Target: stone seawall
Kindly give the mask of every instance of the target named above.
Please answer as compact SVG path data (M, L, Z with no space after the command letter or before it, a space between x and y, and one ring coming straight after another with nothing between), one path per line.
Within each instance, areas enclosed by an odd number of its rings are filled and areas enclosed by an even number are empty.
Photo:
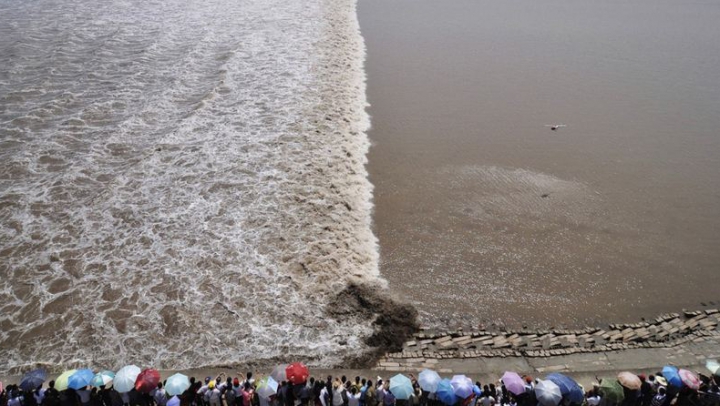
M495 332L481 330L444 332L424 331L417 334L410 341L406 341L401 352L388 353L377 362L375 369L390 371L418 371L426 368L437 369L441 360L505 357L524 357L528 358L562 356L572 354L615 351L644 348L669 348L689 343L699 343L708 339L717 340L720 336L720 311L715 309L700 311L687 311L682 314L672 313L659 316L654 321L629 324L611 324L607 329L599 328L587 328L580 330L499 331Z

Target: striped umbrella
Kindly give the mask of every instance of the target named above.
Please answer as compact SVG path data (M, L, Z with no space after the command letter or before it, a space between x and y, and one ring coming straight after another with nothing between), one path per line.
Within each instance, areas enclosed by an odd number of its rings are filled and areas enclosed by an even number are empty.
M110 385L113 381L116 374L111 371L105 370L95 374L91 381L90 385L95 387L106 386Z
M689 388L695 390L699 390L701 382L699 378L694 374L690 371L685 369L679 369L678 373L683 383Z

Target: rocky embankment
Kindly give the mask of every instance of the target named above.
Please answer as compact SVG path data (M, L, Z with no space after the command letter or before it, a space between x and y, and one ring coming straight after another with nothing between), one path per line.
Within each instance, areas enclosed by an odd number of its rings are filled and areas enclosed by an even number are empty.
M599 328L587 328L579 330L528 331L530 330L493 332L487 331L462 331L446 332L422 331L404 344L401 352L388 353L377 362L375 369L391 371L410 371L436 367L441 360L504 357L548 357L584 353L615 351L642 348L669 348L692 342L702 342L709 338L716 339L719 335L720 311L715 309L700 311L687 311L682 314L672 313L659 316L654 321L629 324L612 324L607 329Z

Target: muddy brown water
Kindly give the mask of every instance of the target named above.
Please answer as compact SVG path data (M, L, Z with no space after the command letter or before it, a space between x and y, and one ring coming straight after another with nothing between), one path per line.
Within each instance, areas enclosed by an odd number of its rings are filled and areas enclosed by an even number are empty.
M372 122L369 172L374 188L374 228L381 247L381 272L395 292L418 307L423 324L439 326L507 324L537 326L571 326L629 320L719 302L720 224L720 114L720 5L714 2L636 1L591 1L359 0L359 19L367 49L368 97ZM568 126L552 132L546 125L563 123Z

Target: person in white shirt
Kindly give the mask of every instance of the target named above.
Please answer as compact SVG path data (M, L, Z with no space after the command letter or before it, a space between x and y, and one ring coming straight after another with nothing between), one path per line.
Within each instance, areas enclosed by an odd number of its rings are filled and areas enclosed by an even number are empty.
M329 392L327 387L323 384L322 388L320 392L320 401L322 405L323 406L331 406L329 405L328 405L326 399L328 398Z
M215 385L215 381L211 381L208 385L208 389L205 394L208 402L211 406L222 406L222 402L221 393Z
M167 398L165 389L163 388L163 384L158 382L158 386L153 395L153 397L157 406L166 406L167 402Z
M359 406L359 404L360 394L355 386L351 386L350 392L347 396L348 400L348 406Z
M41 405L44 399L45 395L45 390L41 385L37 390L33 392L33 395L35 399L37 405Z

